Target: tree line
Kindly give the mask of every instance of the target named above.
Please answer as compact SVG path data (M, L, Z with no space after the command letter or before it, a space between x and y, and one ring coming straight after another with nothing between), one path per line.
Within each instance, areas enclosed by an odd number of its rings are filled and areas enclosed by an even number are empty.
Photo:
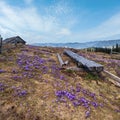
M120 53L120 45L119 44L115 44L117 45L113 46L110 48L104 47L106 48L98 47L94 48L94 51L97 52L102 52L110 54L111 53Z

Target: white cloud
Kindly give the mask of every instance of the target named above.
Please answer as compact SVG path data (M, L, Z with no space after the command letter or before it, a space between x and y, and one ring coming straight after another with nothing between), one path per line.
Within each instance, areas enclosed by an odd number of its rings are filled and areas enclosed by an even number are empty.
M120 12L117 13L106 20L97 26L91 29L89 29L83 32L79 32L72 37L70 37L75 39L79 42L83 42L90 41L98 40L111 39L116 39L117 37L117 40L120 36L119 37L120 31Z
M68 36L72 33L71 32L69 29L63 28L57 33L57 35L64 36Z
M70 12L66 4L65 6L61 3L48 8L48 9L46 7L46 11L48 10L48 12L44 15L39 13L39 12L35 6L30 6L23 8L22 9L17 6L11 6L5 2L4 1L0 1L1 8L0 9L0 33L4 38L13 36L18 35L19 35L29 43L44 42L73 42L75 41L80 42L84 42L90 40L98 40L106 38L110 38L108 37L113 36L120 34L120 13L118 13L114 15L96 27L91 29L84 32L77 32L79 33L74 32L75 26L72 30L73 26L80 20L76 20L72 15L71 19L69 16ZM61 17L63 13L66 17L64 22ZM28 1L26 0L25 1L30 4L33 0Z
M52 14L51 13L54 15L58 15L59 16L64 14L68 14L68 13L72 12L72 9L68 7L70 6L66 3L69 3L65 0L61 0L57 1L59 0L54 0L54 3L52 5L48 6L47 5L47 9L46 7L45 9L48 14Z
M7 28L0 26L0 34L1 32L3 37L7 37L11 36L15 34L14 31L10 30Z
M58 23L58 19L56 16L48 14L44 15L41 15L34 6L32 6L21 9L18 7L14 7L9 5L5 2L1 2L0 0L1 9L0 10L0 31L5 38L8 37L13 36L17 34L24 38L27 42L31 43L32 42L39 42L38 38L40 38L40 40L44 40L41 42L51 42L50 39L55 40L59 38L57 35L58 32L59 34L63 35L68 35L70 34L70 30L68 28L64 28L65 26L63 27L59 21ZM31 2L33 1L28 1ZM35 41L32 40L34 39Z
M120 33L120 13L118 13L112 16L112 17L105 21L97 27L96 28L92 30L91 35L94 35L99 38L105 38L113 35L118 34Z
M28 38L28 33L30 38L28 40L28 42L31 42L30 39L31 38L34 39L34 36L31 36L31 32L35 32L37 36L41 36L41 34L45 34L46 37L46 34L55 34L56 31L59 30L59 26L56 22L55 17L49 15L45 16L40 15L37 11L35 7L25 8L21 10L20 8L16 7L9 6L8 4L4 2L0 2L1 7L0 12L0 32L4 35L2 36L7 37L12 35L16 35L16 33L17 33L25 37L26 38Z
M0 14L2 14L2 16L0 18L0 24L6 25L6 26L15 30L23 30L23 29L25 30L29 28L29 30L36 31L46 31L45 26L47 26L47 24L51 24L52 22L52 17L49 22L46 22L44 17L38 14L36 8L32 7L28 8L24 8L22 11L21 9L16 7L12 7L4 3L3 3L1 7ZM48 26L49 28L49 25Z

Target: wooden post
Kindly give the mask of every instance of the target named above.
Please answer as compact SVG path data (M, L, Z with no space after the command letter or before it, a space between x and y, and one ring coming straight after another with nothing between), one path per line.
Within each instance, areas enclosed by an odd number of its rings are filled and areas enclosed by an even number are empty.
M2 38L0 34L0 55L2 52Z
M87 53L87 48L85 48L85 53Z

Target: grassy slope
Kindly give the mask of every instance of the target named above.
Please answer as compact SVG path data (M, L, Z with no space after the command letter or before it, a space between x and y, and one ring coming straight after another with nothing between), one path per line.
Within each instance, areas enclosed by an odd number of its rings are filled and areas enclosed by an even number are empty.
M66 70L60 70L52 71L52 66L56 66L56 68L59 68L59 63L56 56L56 52L62 53L64 49L60 48L49 48L37 47L23 46L25 47L12 49L10 52L4 52L3 55L0 55L0 68L6 72L0 73L0 83L2 83L1 87L0 96L0 120L51 120L85 120L85 114L86 108L80 106L74 107L72 103L69 99L65 98L66 102L57 101L57 97L54 93L58 90L66 90L70 91L74 93L75 89L76 89L76 85L81 84L82 88L96 94L97 102L103 104L104 106L100 106L97 108L91 107L91 114L88 120L119 120L120 116L120 112L115 112L115 109L120 109L120 89L116 87L112 84L106 80L102 78L95 77L83 71L79 72L70 71ZM32 71L26 70L19 66L16 61L21 54L24 55L23 61L30 60L31 64L34 60L36 55L45 60L44 66L48 67L47 68L47 73L45 70L41 69L34 68L34 66L31 67ZM76 93L78 97L85 97L92 101L92 98L80 92L81 93ZM63 55L63 60L70 59ZM26 76L24 76L24 72L28 72ZM99 78L99 84L95 83ZM26 91L26 93L22 93L22 91ZM74 65L74 62L69 64ZM15 78L16 75L19 78ZM23 66L26 64L25 62ZM20 93L21 91L22 95Z

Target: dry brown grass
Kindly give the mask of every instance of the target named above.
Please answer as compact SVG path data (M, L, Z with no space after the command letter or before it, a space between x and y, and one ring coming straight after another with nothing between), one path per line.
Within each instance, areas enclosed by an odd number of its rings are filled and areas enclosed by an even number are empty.
M68 101L64 102L56 102L57 96L56 98L55 92L58 90L71 90L71 87L75 88L78 83L80 83L84 89L86 89L92 92L96 93L97 98L97 102L98 101L104 104L104 107L99 107L95 109L94 107L91 107L91 116L86 119L91 120L119 120L120 118L120 112L115 112L115 108L120 110L120 88L117 87L108 81L102 78L99 78L98 82L99 84L96 83L97 78L93 77L89 79L89 74L84 71L78 72L72 71L60 70L60 75L64 76L65 80L60 80L60 78L55 76L51 73L51 69L48 70L50 71L46 74L41 73L41 71L37 70L32 72L35 72L35 76L32 78L27 78L23 77L22 79L14 80L12 78L15 74L12 72L14 67L14 69L18 70L17 76L21 75L23 71L20 69L16 62L17 56L23 52L23 50L25 55L33 57L37 55L47 60L48 59L52 59L52 62L47 62L46 65L49 68L52 64L56 63L59 67L59 63L57 59L56 54L58 52L62 54L63 50L62 48L37 47L33 47L25 46L22 48L18 48L20 47L11 50L11 52L7 52L2 55L0 55L0 69L2 69L6 71L4 73L0 73L0 83L1 83L5 84L4 89L3 91L0 91L0 120L85 120L85 113L86 109L81 106L75 107L72 104L67 98L66 100ZM20 96L15 95L15 92L14 87L22 87L19 89L26 90L27 94L24 96L18 97ZM62 55L63 59L65 60L69 60L70 62L69 66L75 66L75 63L72 63L72 62L69 58L64 55ZM83 96L80 92L79 96ZM102 98L100 95L101 93L103 96ZM67 87L66 84L66 80L67 82ZM55 84L58 83L60 84Z

